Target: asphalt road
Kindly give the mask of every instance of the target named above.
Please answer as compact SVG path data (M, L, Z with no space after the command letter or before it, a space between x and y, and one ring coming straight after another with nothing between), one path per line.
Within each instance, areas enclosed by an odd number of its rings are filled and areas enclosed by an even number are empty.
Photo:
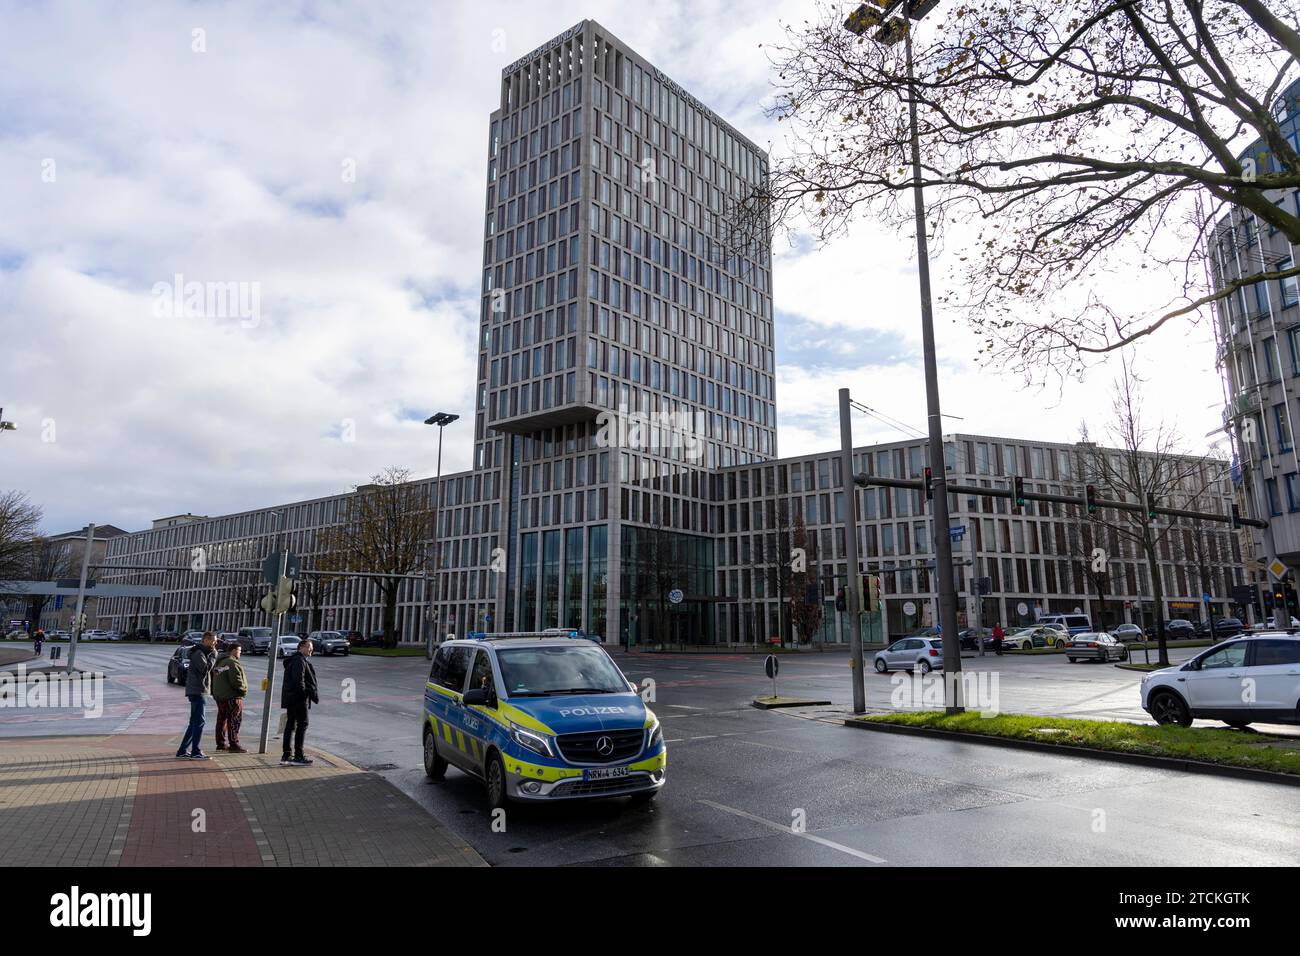
M427 782L420 766L420 709L427 664L422 658L316 657L323 704L313 710L308 742L386 776L497 865L577 864L644 865L1028 865L1293 865L1300 860L1300 805L1295 788L1106 763L1079 758L851 730L838 723L852 698L844 654L783 656L779 692L820 697L834 704L791 713L750 708L751 697L771 691L760 657L723 655L627 655L614 653L632 681L654 680L655 703L669 742L669 783L656 802L638 808L619 801L511 808L504 832L493 832L478 782L452 769L443 783ZM0 736L181 732L188 714L182 691L163 679L170 647L92 645L79 650L80 664L105 671L103 715L90 719L69 711L0 710ZM1094 663L1069 664L1058 656L964 659L966 669L996 677L1002 711L1145 720L1136 700L1139 673ZM245 722L245 747L256 742L262 703L256 689L267 660L245 661L254 688ZM868 672L868 707L887 710L900 682Z

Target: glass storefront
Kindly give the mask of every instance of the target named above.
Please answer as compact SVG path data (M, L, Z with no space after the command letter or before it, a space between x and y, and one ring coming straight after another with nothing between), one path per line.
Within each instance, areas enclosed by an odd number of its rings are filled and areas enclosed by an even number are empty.
M651 644L714 644L712 625L714 586L713 539L656 528L623 526L621 573L620 642L632 646ZM675 605L669 598L673 591L681 591L682 600Z

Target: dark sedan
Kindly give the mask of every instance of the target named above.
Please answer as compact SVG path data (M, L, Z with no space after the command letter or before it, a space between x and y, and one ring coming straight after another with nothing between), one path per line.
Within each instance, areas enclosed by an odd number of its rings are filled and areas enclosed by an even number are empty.
M1196 637L1195 627L1190 621L1183 619L1173 619L1164 623L1166 639L1175 640L1190 640ZM1148 637L1155 640L1158 635L1157 625L1151 625L1148 629Z
M961 650L978 650L980 645L976 642L983 640L986 647L991 647L991 631L987 628L978 627L964 629L959 632L959 642Z
M1210 622L1201 622L1196 628L1197 636L1210 638L1217 641L1236 636L1244 632L1245 628L1243 624L1239 619L1231 617L1212 618Z

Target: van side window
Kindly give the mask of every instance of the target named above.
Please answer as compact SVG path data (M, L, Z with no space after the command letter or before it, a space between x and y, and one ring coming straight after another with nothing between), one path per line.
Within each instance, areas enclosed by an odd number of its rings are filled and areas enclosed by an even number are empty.
M449 652L446 661L445 669L437 681L439 685L459 693L463 692L470 661L470 655L474 649L469 647L444 648Z
M441 685L441 675L445 672L447 656L450 649L444 645L438 649L434 656L428 681L430 683Z

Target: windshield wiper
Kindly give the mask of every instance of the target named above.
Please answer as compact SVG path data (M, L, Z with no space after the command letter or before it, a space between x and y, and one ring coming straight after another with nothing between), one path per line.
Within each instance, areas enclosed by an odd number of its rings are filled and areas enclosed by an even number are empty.
M616 692L607 688L579 687L578 688L558 689L551 689L543 692L548 695L569 694L597 693L601 694L614 693Z
M512 698L521 697L528 697L545 696L549 692L543 691L528 691L524 692L513 692L508 695Z

